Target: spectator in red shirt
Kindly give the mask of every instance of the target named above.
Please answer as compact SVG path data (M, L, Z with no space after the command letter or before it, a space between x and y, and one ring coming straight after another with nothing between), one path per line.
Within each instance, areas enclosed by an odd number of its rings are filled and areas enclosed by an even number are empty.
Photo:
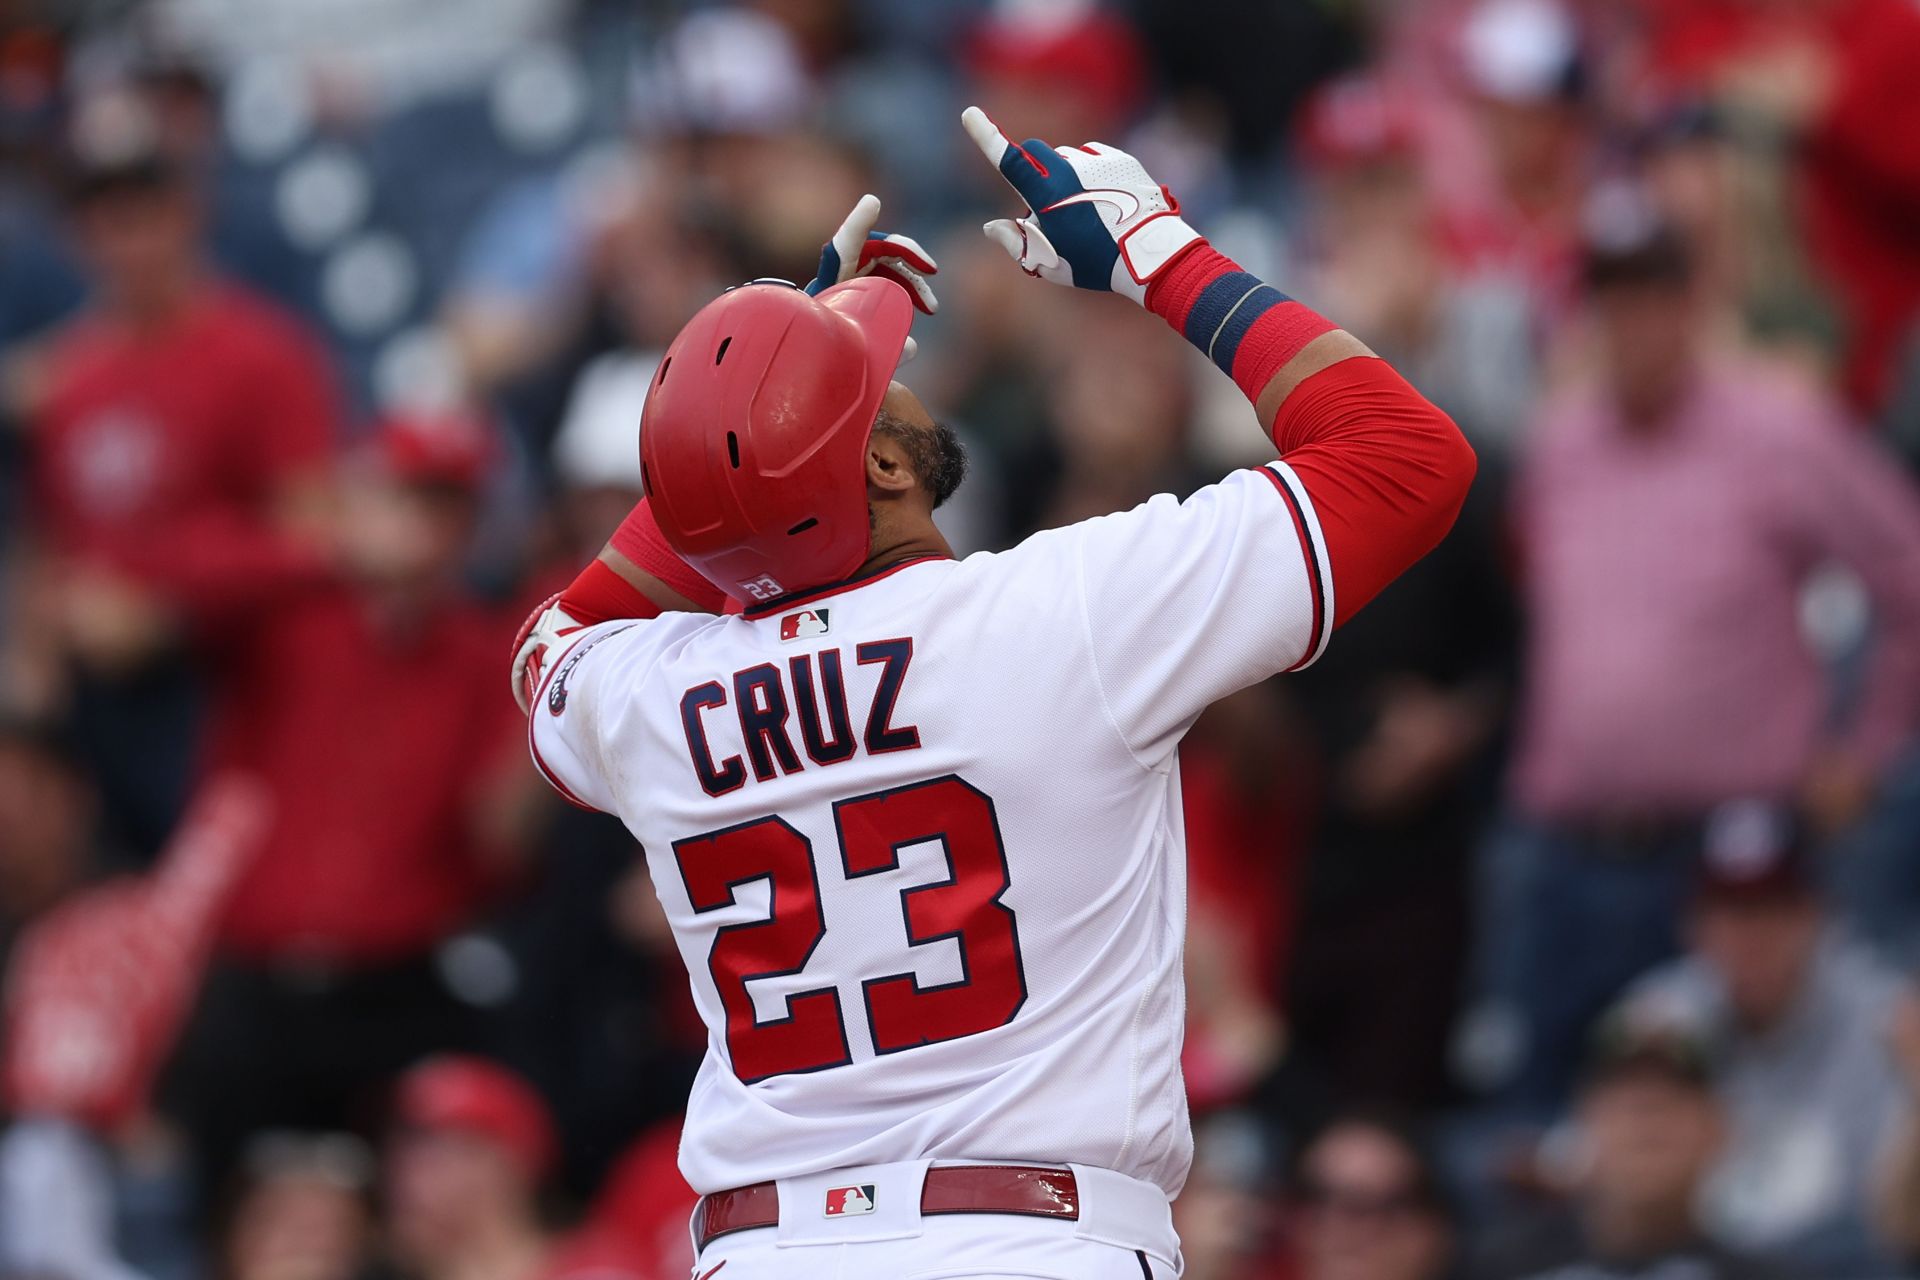
M679 1171L677 1160L682 1128L679 1118L669 1118L646 1130L621 1156L607 1176L581 1225L560 1242L542 1272L542 1280L683 1280L696 1266L687 1226L698 1199Z
M108 97L81 109L74 137L71 221L93 281L92 303L32 359L28 410L34 456L32 486L50 587L45 600L54 671L71 662L76 739L102 782L109 820L133 846L150 850L173 824L187 780L195 700L182 656L192 638L182 627L186 610L204 619L245 607L290 560L299 563L292 530L309 524L330 451L336 411L332 381L320 349L291 316L215 274L205 258L199 193L161 146L155 124L135 100Z
M428 1280L535 1280L546 1273L553 1243L541 1218L536 1198L555 1158L555 1138L546 1104L528 1084L508 1069L478 1057L441 1056L419 1064L401 1078L394 1103L395 1128L385 1156L389 1233L398 1261L407 1273Z
M289 577L269 604L210 630L208 646L220 676L211 699L206 764L244 761L266 781L274 802L272 826L223 923L224 963L215 973L182 1069L180 1103L205 1138L203 1157L220 1169L249 1130L267 1126L350 1127L370 1089L421 1054L462 1045L472 1037L475 1006L435 953L501 887L521 846L522 823L538 793L519 738L524 729L499 679L498 620L467 595L460 577L491 448L482 425L457 419L389 423L342 485L335 566L305 583Z

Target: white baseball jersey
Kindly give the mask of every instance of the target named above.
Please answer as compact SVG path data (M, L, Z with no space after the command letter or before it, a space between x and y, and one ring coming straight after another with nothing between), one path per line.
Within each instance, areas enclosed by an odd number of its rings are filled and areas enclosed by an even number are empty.
M1312 505L1294 473L1277 463L1236 474L1180 503L1165 495L1130 511L1035 535L1007 553L924 559L726 618L680 614L590 627L552 660L529 716L534 757L551 782L577 802L619 815L642 845L710 1037L690 1101L680 1163L701 1193L856 1165L927 1158L1094 1164L1179 1192L1192 1154L1179 1058L1183 1032L1184 843L1176 748L1196 716L1218 697L1318 657L1332 627L1331 575Z

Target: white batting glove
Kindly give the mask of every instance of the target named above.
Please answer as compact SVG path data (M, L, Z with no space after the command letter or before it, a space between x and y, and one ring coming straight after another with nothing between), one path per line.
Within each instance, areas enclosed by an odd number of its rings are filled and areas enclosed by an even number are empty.
M916 240L904 235L875 230L882 206L878 196L864 195L823 249L816 278L804 288L812 296L832 285L867 275L881 275L905 287L919 310L928 315L936 313L938 303L927 277L939 271L932 257Z
M1014 145L979 107L969 107L962 115L962 124L981 151L1030 207L1026 217L989 221L982 229L1031 276L1078 288L1120 293L1143 305L1147 286L1180 252L1203 237L1180 218L1178 202L1132 155L1101 142L1057 149L1036 138Z

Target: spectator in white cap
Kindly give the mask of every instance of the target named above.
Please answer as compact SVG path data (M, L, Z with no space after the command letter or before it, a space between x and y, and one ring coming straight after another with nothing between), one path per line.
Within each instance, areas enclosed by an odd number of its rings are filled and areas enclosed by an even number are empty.
M1458 38L1456 70L1469 103L1482 153L1436 175L1442 190L1450 193L1452 232L1475 265L1488 270L1509 270L1525 280L1543 302L1564 304L1572 295L1577 273L1581 203L1593 171L1592 124L1586 105L1587 73L1579 30L1569 9L1555 0L1485 0L1469 11Z

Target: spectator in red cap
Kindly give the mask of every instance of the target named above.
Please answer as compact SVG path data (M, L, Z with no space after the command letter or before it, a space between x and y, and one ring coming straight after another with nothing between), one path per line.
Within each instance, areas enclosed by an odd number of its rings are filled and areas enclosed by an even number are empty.
M1301 116L1296 145L1310 183L1305 255L1314 291L1347 325L1453 416L1481 453L1507 454L1537 391L1541 316L1521 281L1508 271L1482 270L1449 252L1444 223L1422 153L1430 147L1432 105L1420 94L1375 75L1352 75L1333 82L1315 94Z
M1761 174L1784 168L1786 196L1809 257L1841 310L1847 334L1841 378L1852 407L1866 414L1883 408L1905 361L1911 364L1920 327L1920 248L1911 230L1920 201L1920 96L1913 93L1912 70L1920 58L1920 9L1905 0L1815 0L1794 4L1663 3L1642 3L1648 22L1649 60L1669 84L1705 90L1751 141L1749 159Z
M964 53L979 101L997 118L1021 120L1021 128L1043 137L1114 138L1128 128L1148 86L1146 59L1139 35L1122 16L1093 6L1066 4L1050 7L1017 5L991 15L972 32Z
M465 587L462 572L493 447L483 422L451 419L389 421L342 480L334 558L304 583L285 582L276 602L217 629L218 683L208 735L208 765L245 760L265 779L274 799L274 825L224 919L223 951L178 1078L181 1101L213 1170L225 1166L248 1130L268 1125L311 1128L352 1127L371 1088L423 1053L460 1046L472 1033L474 1004L451 985L464 972L437 964L436 949L468 922L515 870L531 777L512 707L497 678L497 622Z
M540 1187L555 1157L553 1128L545 1103L523 1079L496 1063L477 1057L448 1056L429 1059L408 1071L398 1082L386 1162L389 1232L403 1268L424 1280L524 1280L542 1273L552 1244L537 1207Z
M190 176L165 149L157 122L138 98L113 96L86 103L78 114L70 160L72 222L95 285L90 306L46 343L25 381L37 526L48 558L47 632L54 650L44 667L56 685L70 663L76 741L100 778L108 818L121 838L149 853L171 828L188 778L196 701L183 654L198 647L191 621L250 608L290 562L301 564L332 447L337 409L331 376L320 348L291 315L219 275L206 259L201 199ZM54 687L36 695L57 701Z

